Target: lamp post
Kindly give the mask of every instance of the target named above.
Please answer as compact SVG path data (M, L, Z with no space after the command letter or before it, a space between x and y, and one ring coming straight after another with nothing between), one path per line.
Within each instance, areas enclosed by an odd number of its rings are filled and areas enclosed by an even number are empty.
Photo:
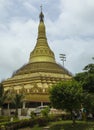
M66 60L66 55L64 54L60 54L60 58L63 63L63 67L64 67L64 63Z

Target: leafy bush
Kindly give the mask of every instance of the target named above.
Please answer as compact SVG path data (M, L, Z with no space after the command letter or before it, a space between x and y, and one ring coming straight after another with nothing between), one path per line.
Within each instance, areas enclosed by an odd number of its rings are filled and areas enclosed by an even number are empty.
M42 116L46 118L48 118L49 112L50 112L50 108L48 107L47 107L41 111Z
M0 124L2 122L6 122L10 120L10 117L4 116L0 116Z
M30 116L31 116L32 119L35 119L36 115L34 112L35 111L32 111Z
M71 114L67 113L68 114L62 114L61 116L62 120L70 120L71 118Z
M49 117L49 121L53 121L53 122L57 121L62 120L62 115L50 115Z
M49 122L54 121L52 122L58 121L63 119L61 118L65 119L64 115L52 115L48 116L48 118L44 117L37 117L33 119L18 120L14 120L13 122L4 122L0 124L0 125L4 125L6 128L6 130L16 130L20 128L31 127L31 128L35 126L36 125L38 125L40 128L40 126L44 126L48 125ZM68 115L69 116L68 114L66 117L66 119Z
M41 118L42 117L38 118L37 119L37 124L40 126L46 126L48 123L48 119L43 117Z

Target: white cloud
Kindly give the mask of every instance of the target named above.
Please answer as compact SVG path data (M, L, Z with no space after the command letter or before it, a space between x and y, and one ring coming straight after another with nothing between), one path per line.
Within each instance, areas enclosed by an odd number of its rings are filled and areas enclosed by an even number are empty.
M27 10L31 11L36 12L37 9L29 3L27 2L29 1L24 1L23 5L24 5Z
M71 35L76 36L87 35L89 34L90 36L92 32L94 35L94 25L93 27L94 21L94 16L93 18L94 10L94 1L92 0L90 1L86 0L80 1L82 0L73 0L69 1L69 0L64 1L66 0L61 0L61 8L63 5L62 13L61 13L59 22L62 21L62 29L64 29L64 33L67 33L64 35Z

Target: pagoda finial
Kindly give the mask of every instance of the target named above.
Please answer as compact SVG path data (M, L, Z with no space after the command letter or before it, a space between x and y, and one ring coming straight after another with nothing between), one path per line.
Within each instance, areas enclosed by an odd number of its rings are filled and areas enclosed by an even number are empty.
M44 20L44 16L42 12L42 5L39 7L41 8L41 12L39 16L40 20L40 22L43 22Z

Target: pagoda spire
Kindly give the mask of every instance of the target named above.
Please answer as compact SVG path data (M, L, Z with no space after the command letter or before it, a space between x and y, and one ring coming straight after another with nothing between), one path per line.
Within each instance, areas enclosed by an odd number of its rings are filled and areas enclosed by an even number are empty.
M55 62L55 59L53 51L51 50L48 44L46 36L46 31L44 21L44 15L42 11L42 5L41 7L41 11L39 17L40 20L38 28L38 36L36 45L34 49L31 53L30 56L30 60L29 61L30 63L35 62Z
M41 12L39 16L40 20L40 22L44 22L44 16L42 10L42 5L39 7L41 8Z

